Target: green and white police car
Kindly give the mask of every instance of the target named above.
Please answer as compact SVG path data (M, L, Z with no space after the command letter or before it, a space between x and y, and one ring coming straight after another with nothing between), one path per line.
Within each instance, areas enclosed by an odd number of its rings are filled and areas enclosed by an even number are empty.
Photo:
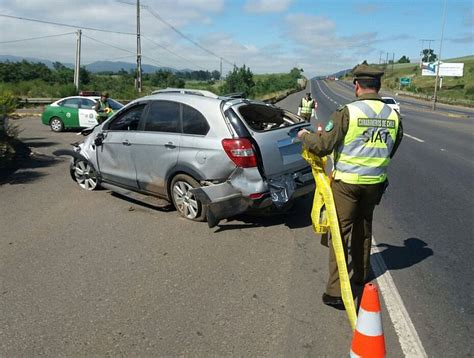
M72 96L60 99L47 106L42 114L42 123L50 126L52 131L56 132L60 132L67 128L85 128L92 127L98 124L96 117L97 117L97 113L94 109L95 103L101 98L98 96ZM123 107L121 103L109 98L108 101L111 108L114 112Z

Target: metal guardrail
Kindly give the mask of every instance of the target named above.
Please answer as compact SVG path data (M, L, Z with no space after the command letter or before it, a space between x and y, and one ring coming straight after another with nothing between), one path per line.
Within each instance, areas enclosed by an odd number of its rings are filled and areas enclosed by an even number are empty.
M45 105L50 104L60 99L61 98L19 98L17 102L24 105L28 104L35 105ZM127 99L114 99L125 105L133 100Z
M60 98L20 98L18 101L19 103L24 104L49 104L54 102Z

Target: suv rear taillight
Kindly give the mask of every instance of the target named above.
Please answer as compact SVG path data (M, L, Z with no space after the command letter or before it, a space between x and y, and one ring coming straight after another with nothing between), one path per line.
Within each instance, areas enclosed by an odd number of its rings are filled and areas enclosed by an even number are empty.
M253 167L257 167L257 159L251 143L248 139L244 138L238 139L223 139L222 144L225 151L231 160L239 167L246 168Z

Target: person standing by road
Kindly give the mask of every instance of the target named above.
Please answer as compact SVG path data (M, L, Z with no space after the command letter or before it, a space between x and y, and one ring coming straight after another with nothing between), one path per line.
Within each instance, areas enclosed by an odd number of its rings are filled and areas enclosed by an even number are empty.
M355 93L357 100L342 107L333 113L322 134L311 133L304 129L298 132L298 136L309 151L321 157L334 153L334 158L331 187L333 194L347 263L349 239L351 241L351 253L353 272L352 281L360 286L366 283L370 268L370 253L372 237L372 223L374 208L378 205L387 186L387 167L398 148L403 136L403 127L398 113L384 103L378 93L380 89L383 72L377 68L361 64L353 71L354 77ZM324 304L343 309L338 270L334 251L331 246L329 257L329 277L325 293L322 298Z
M310 122L310 118L315 116L316 103L314 99L311 98L311 94L309 91L301 100L298 109L298 115L299 115L304 118L307 122Z
M112 112L108 99L109 95L106 91L102 92L100 98L96 103L94 107L94 109L97 113L97 120L99 124L103 123L108 117L109 113Z

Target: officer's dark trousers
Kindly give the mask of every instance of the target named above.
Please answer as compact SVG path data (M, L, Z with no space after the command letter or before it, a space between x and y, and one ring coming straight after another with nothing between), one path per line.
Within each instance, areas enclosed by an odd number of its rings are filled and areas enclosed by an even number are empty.
M311 113L302 113L301 116L302 117L308 122L310 122L311 117Z
M353 274L352 278L355 283L362 283L366 279L370 268L370 254L372 234L372 225L373 213L375 206L379 203L384 191L384 184L362 185L348 184L336 179L331 185L332 189L341 232L341 236L345 253L346 263L348 256L348 245L350 240ZM326 293L332 296L341 296L339 276L334 251L330 244L329 265L329 277L326 290Z

